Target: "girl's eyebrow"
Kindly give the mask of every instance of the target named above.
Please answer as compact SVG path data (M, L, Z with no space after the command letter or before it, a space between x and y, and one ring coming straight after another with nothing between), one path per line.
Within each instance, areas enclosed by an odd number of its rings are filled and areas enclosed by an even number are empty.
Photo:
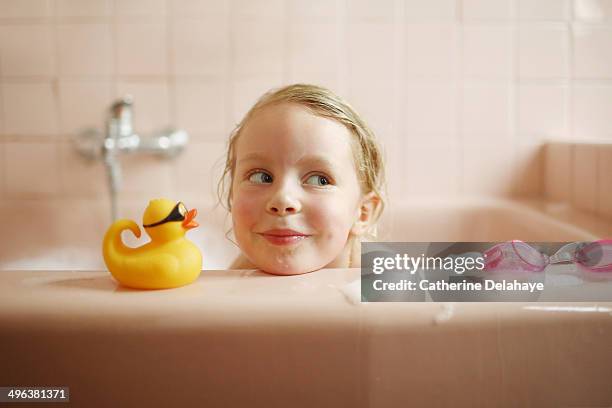
M317 155L310 155L302 157L298 160L297 164L307 163L308 164L320 165L328 168L335 169L336 167L332 161L323 156ZM238 163L253 161L266 160L265 155L257 152L253 152L247 154L238 161Z
M247 154L242 158L237 162L239 163L257 160L264 160L265 158L265 156L259 153L255 152Z
M305 156L301 158L298 162L298 164L300 164L304 162L309 164L320 165L327 168L334 169L335 169L336 166L330 160L323 156L315 155L308 155L310 156Z

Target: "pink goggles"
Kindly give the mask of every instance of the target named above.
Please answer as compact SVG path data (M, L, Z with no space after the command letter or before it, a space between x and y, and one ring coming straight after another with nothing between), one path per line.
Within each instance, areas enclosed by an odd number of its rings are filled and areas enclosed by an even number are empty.
M519 270L537 272L543 271L549 264L572 263L590 272L612 272L612 239L605 239L592 242L578 242L566 244L550 257L524 242L517 240L498 244L484 252L485 260L485 270L493 271L498 269Z

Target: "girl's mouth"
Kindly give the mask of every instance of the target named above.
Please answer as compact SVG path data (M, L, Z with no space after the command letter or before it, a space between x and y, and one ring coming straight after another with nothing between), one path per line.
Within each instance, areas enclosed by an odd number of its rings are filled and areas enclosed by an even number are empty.
M275 245L289 245L297 243L302 241L311 236L293 230L287 229L272 229L258 234L265 238L269 242Z

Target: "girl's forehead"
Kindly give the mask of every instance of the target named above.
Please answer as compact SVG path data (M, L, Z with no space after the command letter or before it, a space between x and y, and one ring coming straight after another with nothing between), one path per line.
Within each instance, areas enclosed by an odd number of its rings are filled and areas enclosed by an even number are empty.
M349 159L352 163L353 156L352 145L352 135L344 125L332 119L319 116L314 114L304 107L296 104L284 103L265 107L255 113L245 125L237 141L236 148L237 159L240 160L241 156L251 155L255 153L272 157L283 157L287 160L298 159L303 156L315 154L325 156L335 160Z

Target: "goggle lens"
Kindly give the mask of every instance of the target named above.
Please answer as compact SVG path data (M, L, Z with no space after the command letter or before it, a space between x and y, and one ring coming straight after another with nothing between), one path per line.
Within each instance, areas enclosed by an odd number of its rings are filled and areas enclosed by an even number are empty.
M612 271L612 241L597 241L585 245L577 250L575 256L576 262L585 267L591 270L598 271Z
M520 241L512 241L512 245L515 252L523 262L525 262L530 270L536 271L540 271L544 269L548 263L547 257L527 243Z
M162 220L151 224L143 225L145 228L152 227L165 223L175 221L181 221L185 220L185 217L187 213L187 209L182 202L178 202L169 215Z

